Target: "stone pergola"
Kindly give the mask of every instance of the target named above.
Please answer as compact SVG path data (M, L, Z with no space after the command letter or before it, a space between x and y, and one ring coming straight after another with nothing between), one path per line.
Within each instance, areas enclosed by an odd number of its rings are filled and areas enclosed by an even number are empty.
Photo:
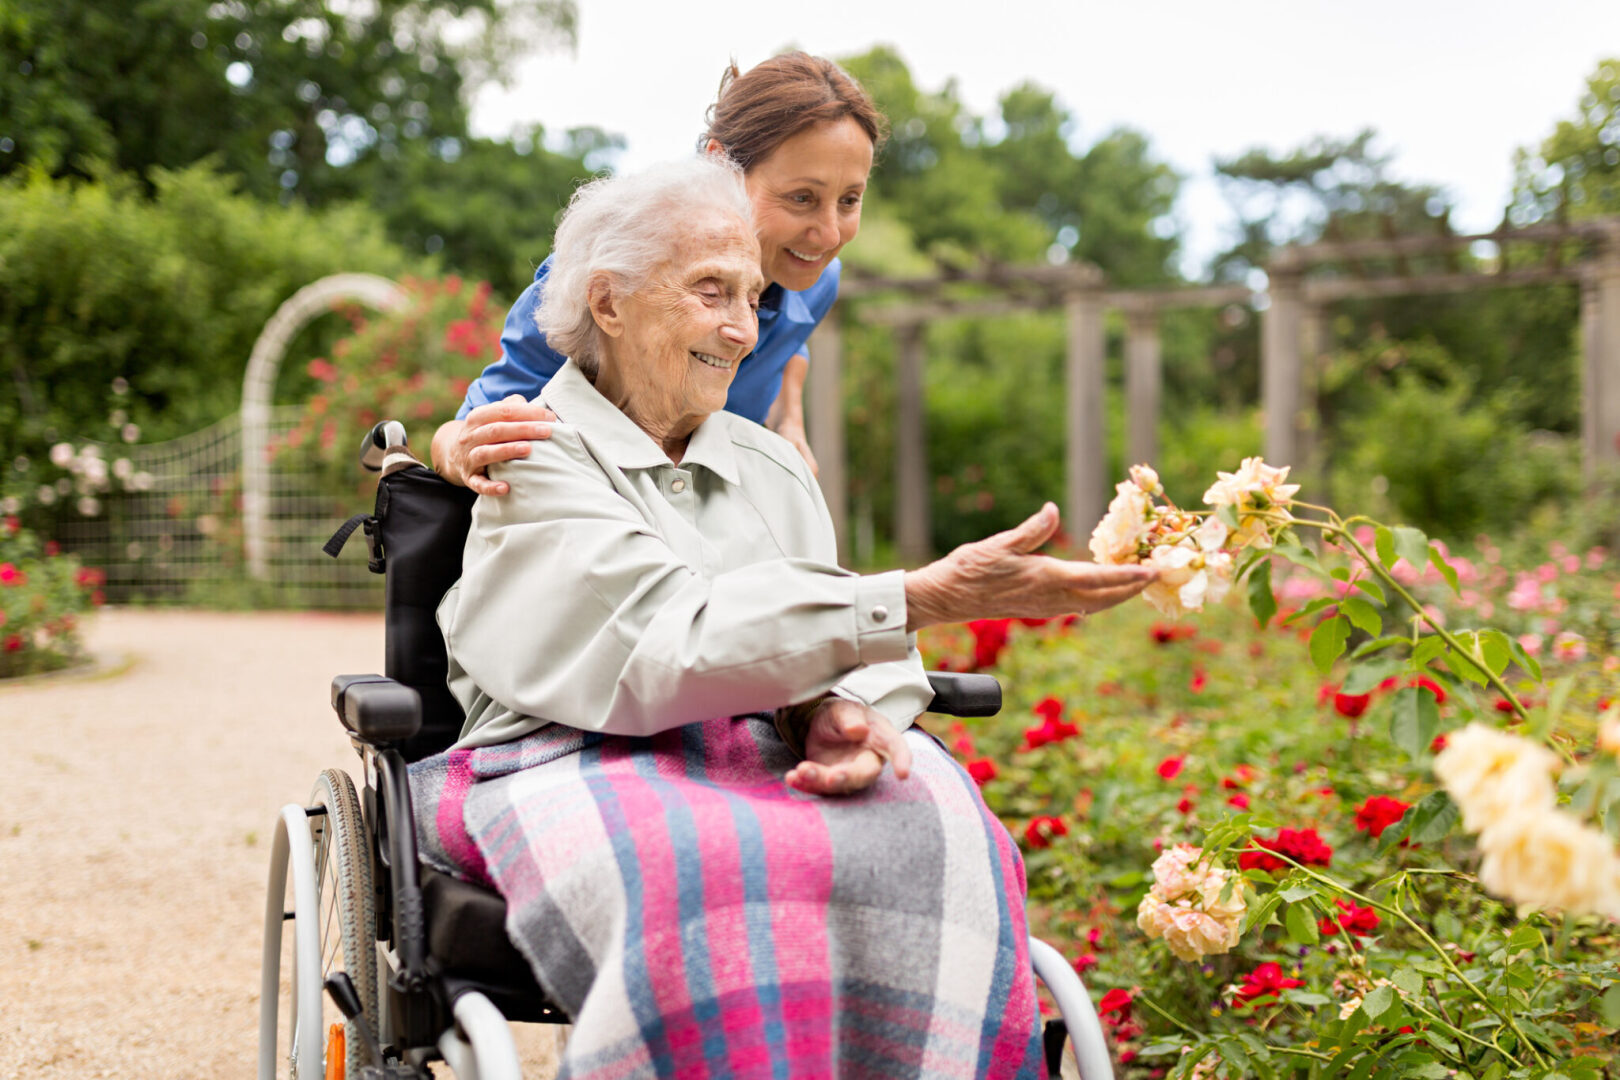
M1111 308L1125 314L1126 448L1129 462L1156 460L1161 387L1158 317L1168 309L1252 304L1260 311L1264 455L1271 464L1295 464L1304 446L1311 374L1331 304L1352 299L1463 292L1485 288L1578 282L1581 289L1583 459L1589 478L1601 467L1620 462L1620 217L1569 224L1548 224L1469 235L1448 233L1356 241L1338 240L1281 248L1265 266L1269 286L1261 295L1244 286L1200 286L1121 290L1111 288L1099 270L1089 265L1001 267L919 278L845 277L840 307L856 301L856 320L891 327L897 343L896 542L902 560L916 563L930 557L929 473L926 456L923 330L934 320L1062 309L1067 320L1065 526L1071 535L1086 536L1106 510L1105 315ZM841 334L836 309L811 337L808 434L821 466L820 483L837 527L841 552L847 540L846 458L843 427ZM1481 241L1496 245L1497 269L1464 270L1456 256ZM1512 266L1507 248L1531 244L1542 253L1533 265ZM963 300L948 294L963 284L991 294Z

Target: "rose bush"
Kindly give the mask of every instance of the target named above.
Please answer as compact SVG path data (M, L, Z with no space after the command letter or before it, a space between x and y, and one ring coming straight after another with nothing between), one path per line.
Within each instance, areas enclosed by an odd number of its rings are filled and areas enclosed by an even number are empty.
M1137 472L1117 502L1142 523L1113 521L1100 539L1105 550L1145 559L1219 521L1228 535L1211 550L1231 555L1230 569L1205 559L1205 595L1174 599L1203 613L1172 623L1135 603L1080 623L1000 621L928 632L922 642L931 665L994 668L1009 695L1002 717L953 725L947 741L1016 836L1037 820L1038 843L1025 842L1032 921L1038 934L1065 945L1095 994L1126 1077L1313 1076L1613 1077L1620 1002L1615 862L1620 810L1620 666L1612 627L1620 624L1620 600L1604 552L1556 555L1557 575L1533 569L1540 607L1567 596L1558 626L1480 625L1494 610L1519 618L1507 597L1532 591L1487 540L1466 560L1416 532L1307 509L1258 461L1217 482L1206 510L1165 507L1148 474ZM1213 899L1241 908L1233 938L1194 917L1210 892L1188 882L1227 873ZM1248 605L1212 601L1206 582L1222 578ZM1562 632L1579 635L1583 649L1550 647Z
M102 572L83 568L72 557L60 555L53 543L42 543L13 513L0 517L0 679L54 670L74 663L83 655L78 623L83 614L102 602Z
M403 283L411 301L401 310L376 317L347 309L354 333L336 343L330 356L312 359L306 367L318 386L299 424L270 447L273 454L312 465L325 491L334 496L334 513L345 514L368 501L376 483L356 467L356 455L363 435L380 420L397 420L406 425L410 447L426 461L433 430L456 411L471 381L498 356L506 305L492 301L488 283L471 284L453 276L440 280L408 279Z

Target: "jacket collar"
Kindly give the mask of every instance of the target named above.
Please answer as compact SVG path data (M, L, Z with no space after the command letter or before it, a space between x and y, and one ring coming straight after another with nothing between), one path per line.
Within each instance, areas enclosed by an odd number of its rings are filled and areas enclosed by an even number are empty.
M623 469L647 469L674 466L660 446L591 384L571 358L557 372L542 391L541 400L557 414L559 419L582 430L594 448L605 453L613 465ZM732 485L740 481L734 448L727 427L727 416L715 413L705 420L693 433L679 468L701 465Z
M793 324L812 325L816 322L816 318L801 293L784 289L779 283L772 283L761 296L759 310L761 322L769 322L780 316Z

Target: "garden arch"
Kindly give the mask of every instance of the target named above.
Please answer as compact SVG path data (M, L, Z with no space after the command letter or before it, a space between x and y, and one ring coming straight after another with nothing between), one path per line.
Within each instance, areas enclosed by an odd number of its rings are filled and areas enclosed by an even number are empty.
M267 579L269 570L270 467L267 457L269 427L275 383L286 348L294 336L312 320L331 311L336 303L359 302L385 313L405 306L408 296L402 287L387 278L367 273L343 273L324 277L298 290L277 309L254 344L245 374L241 410L244 542L249 573L254 578Z

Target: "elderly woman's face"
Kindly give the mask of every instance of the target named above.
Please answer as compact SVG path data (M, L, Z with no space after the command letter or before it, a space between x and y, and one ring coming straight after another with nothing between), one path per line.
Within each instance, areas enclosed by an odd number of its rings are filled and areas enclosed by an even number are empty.
M758 332L756 308L764 283L760 270L760 247L750 223L732 215L713 214L685 223L666 258L638 291L625 298L620 308L623 329L612 346L637 421L662 427L666 422L702 418L723 408L738 363L752 351Z
M812 286L844 245L854 239L860 227L862 202L873 160L872 140L854 119L848 118L817 124L789 138L749 170L746 179L762 248L761 267L767 279L795 292Z

